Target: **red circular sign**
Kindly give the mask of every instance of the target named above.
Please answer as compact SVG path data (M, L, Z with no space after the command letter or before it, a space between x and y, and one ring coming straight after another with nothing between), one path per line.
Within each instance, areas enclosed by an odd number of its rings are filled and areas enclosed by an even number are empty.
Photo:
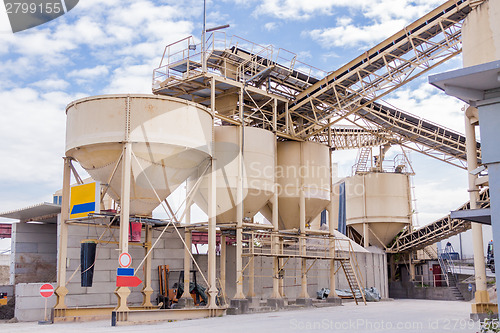
M127 268L131 265L132 261L131 255L129 253L125 252L124 252L120 254L119 259L119 263L121 267Z
M54 293L54 289L52 285L50 284L45 284L40 287L40 294L41 296L46 298L51 297Z

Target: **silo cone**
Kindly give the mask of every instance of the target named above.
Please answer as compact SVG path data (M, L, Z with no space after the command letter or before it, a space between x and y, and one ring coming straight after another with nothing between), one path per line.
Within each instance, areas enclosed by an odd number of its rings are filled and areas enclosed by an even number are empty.
M97 244L93 241L81 242L81 287L92 287L94 270L94 265L96 257L96 248Z

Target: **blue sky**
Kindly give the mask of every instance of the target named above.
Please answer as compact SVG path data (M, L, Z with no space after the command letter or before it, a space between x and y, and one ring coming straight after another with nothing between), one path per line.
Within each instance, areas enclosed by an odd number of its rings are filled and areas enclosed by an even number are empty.
M164 46L190 35L200 38L203 0L172 1L114 0L81 0L77 6L65 15L44 25L15 34L11 33L5 9L0 6L0 98L1 102L0 144L0 212L51 200L51 194L61 186L62 157L64 153L65 123L65 106L72 100L86 96L113 93L151 93L151 73L159 64ZM328 72L336 69L442 3L442 0L380 0L376 1L356 0L222 0L207 2L207 27L230 23L227 35L237 35L259 44L280 47L297 54L299 60ZM414 181L420 225L426 224L455 208L467 200L465 171L412 152L412 159L416 175ZM385 98L392 105L463 132L462 103L443 94L428 84L426 75ZM339 164L340 175L347 176L350 172L356 151L336 153L335 158ZM457 57L435 70L434 73L461 67L461 58Z

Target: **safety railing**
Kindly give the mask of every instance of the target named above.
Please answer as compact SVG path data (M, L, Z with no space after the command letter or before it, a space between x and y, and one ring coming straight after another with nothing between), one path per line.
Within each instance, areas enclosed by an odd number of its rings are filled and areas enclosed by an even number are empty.
M326 72L297 60L297 54L282 48L276 49L271 45L261 45L238 36L232 36L228 43L225 32L213 31L206 39L205 47L206 71L224 77L249 84L256 84L250 80L268 68L272 69L272 77L277 81L292 80L298 90L302 90L318 81L318 77L325 77ZM159 67L153 71L153 90L157 90L168 83L177 80L187 79L202 73L203 52L201 43L196 40L193 35L166 46ZM280 89L278 84L269 89ZM259 77L255 80L259 83Z
M415 275L415 280L413 281L413 285L417 287L448 287L448 280L446 276L446 274L435 274L431 275Z
M353 260L359 270L352 245L349 239L331 237L326 236L306 235L308 236L272 232L256 231L243 231L243 255L259 256L304 257L322 259ZM305 244L305 251L301 251L301 244ZM273 244L279 244L279 246L273 246Z

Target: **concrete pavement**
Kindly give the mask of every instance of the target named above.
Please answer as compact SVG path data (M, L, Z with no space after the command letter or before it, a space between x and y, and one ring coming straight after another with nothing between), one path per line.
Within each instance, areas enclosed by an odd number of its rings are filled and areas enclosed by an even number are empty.
M39 325L35 323L10 323L0 324L0 331L5 332L27 333L59 332L63 333L84 331L89 332L189 332L217 333L252 332L262 333L269 332L275 333L284 332L316 332L327 331L352 332L479 332L479 325L469 320L470 308L470 303L454 301L408 300L396 300L368 304L367 306L348 303L342 306L318 308L309 308L301 310L251 314L174 322L167 322L143 325L111 327L109 321L103 321L83 323L61 323L50 325Z

